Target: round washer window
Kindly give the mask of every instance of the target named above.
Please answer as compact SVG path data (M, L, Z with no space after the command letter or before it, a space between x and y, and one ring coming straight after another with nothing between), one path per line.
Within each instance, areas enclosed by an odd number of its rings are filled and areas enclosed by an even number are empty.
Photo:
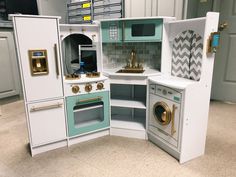
M164 102L158 102L154 105L153 109L153 113L158 122L162 124L163 125L168 125L170 123L171 119L171 111L168 105Z

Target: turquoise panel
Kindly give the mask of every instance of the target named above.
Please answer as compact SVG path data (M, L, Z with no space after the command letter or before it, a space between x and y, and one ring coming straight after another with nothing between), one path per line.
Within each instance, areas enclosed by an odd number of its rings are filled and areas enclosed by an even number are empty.
M108 91L107 91L103 91L105 92L92 93L76 96L67 97L66 100L68 127L69 137L89 132L99 129L109 127L110 113L109 93ZM104 120L100 122L88 125L83 127L78 127L80 128L75 127L74 118L73 108L78 104L80 100L88 99L92 98L96 98L97 97L101 97L101 101L103 102L104 107ZM90 103L92 102L91 100Z
M146 19L144 20L130 20L124 21L125 25L124 34L125 38L125 42L140 42L138 41L147 42L158 42L162 40L162 34L163 20L161 19ZM155 26L155 34L151 36L132 36L132 25L137 25L139 24L154 24Z
M103 21L102 23L101 21L102 37L102 42L107 43L118 42L122 42L122 22L120 21Z

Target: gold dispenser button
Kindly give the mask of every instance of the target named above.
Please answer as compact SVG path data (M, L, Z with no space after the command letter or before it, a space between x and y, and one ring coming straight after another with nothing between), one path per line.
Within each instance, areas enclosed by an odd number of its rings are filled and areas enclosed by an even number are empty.
M104 88L104 84L102 83L98 83L97 86L97 90L102 90Z
M92 85L90 84L86 84L85 86L85 90L86 92L90 92L92 89Z
M79 86L72 86L72 92L75 94L79 92L80 90Z

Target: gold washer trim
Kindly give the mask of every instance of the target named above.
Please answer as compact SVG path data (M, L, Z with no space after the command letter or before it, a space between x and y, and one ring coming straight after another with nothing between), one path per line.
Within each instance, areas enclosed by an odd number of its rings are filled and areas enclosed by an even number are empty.
M158 102L154 104L153 108L153 112L154 116L159 123L163 125L168 125L170 123L171 119L171 111L168 105L164 102ZM158 118L155 113L155 108L158 106L160 106L164 108L166 114L163 115L162 113L162 116L165 116L165 120L164 122L160 122ZM162 117L161 119L163 120Z

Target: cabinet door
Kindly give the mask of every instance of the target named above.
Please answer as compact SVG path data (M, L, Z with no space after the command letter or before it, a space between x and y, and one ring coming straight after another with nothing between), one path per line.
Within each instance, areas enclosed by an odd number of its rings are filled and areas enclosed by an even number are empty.
M145 17L146 15L146 13L148 9L146 9L146 2L147 4L146 0L125 0L125 15L126 19L128 17Z
M102 34L102 42L108 43L111 42L121 42L123 37L122 36L122 24L124 24L120 21L103 21L105 22L101 22Z
M17 65L17 60L15 50L15 46L12 32L0 32L0 80L0 98L2 98L17 95L20 93L19 73Z
M43 17L30 17L17 16L13 18L15 34L17 42L17 49L19 54L19 58L21 66L21 70L23 77L24 85L26 96L26 102L55 98L63 97L62 82L61 70L60 63L59 40L58 33L59 35L58 26L58 19L53 17L51 18ZM37 50L46 51L46 58L47 68L48 73L44 75L32 75L32 71L36 68L42 66L42 63L37 64L37 59L36 62L37 65L32 65L33 60L30 56L30 51L37 51ZM35 58L39 55L35 52L33 57ZM39 54L42 52L38 52Z
M60 100L50 101L46 102L42 102L28 105L29 119L29 123L31 138L32 146L37 146L54 142L62 140L66 138L66 137L65 114L63 101L62 99Z

